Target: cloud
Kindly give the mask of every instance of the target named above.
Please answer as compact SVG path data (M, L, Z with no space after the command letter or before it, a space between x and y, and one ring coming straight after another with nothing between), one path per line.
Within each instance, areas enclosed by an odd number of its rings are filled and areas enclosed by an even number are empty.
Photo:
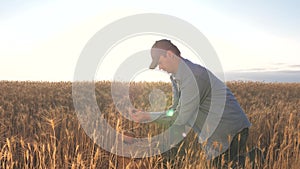
M254 81L273 82L295 82L299 83L300 81L299 74L300 76L300 70L283 70L281 71L250 71L246 72L240 71L233 71L225 73L226 81L240 80L247 81Z
M299 64L295 64L279 63L274 63L272 64L266 65L263 67L258 67L243 69L233 70L233 72L264 72L276 72L293 71L300 71L300 66Z
M229 81L235 80L252 81L276 82L300 82L300 77L299 79L300 71L300 65L298 64L293 64L281 63L277 62L279 63L275 63L268 65L264 66L266 67L261 67L245 69L236 70L225 73L226 80Z
M292 68L296 68L300 69L300 64L298 65L290 65L288 66Z

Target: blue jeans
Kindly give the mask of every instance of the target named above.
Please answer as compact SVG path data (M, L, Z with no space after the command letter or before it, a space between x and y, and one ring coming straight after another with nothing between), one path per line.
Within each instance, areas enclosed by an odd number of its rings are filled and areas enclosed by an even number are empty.
M232 166L234 169L234 166L239 166L240 168L245 166L245 156L244 156L246 152L246 143L249 133L249 128L245 128L242 130L234 136L228 149L223 153L217 157L212 160L211 161L211 165L219 169L225 168L229 168L227 167L230 163L234 164ZM167 162L171 163L171 164L175 162L176 158L181 158L185 156L186 154L186 150L189 146L189 141L186 136L186 138L184 139L175 146L162 154L163 158L163 162L166 166ZM180 160L178 161L177 159L177 166L173 166L170 168L180 168ZM224 159L225 163L223 165L222 163L222 159ZM198 142L196 145L199 144Z
M244 128L244 129L235 135L232 140L229 148L223 153L217 157L212 160L212 165L220 169L224 167L227 168L230 164L230 162L233 169L235 165L236 166L243 167L245 166L245 160L246 146L246 142L249 134L249 130L248 128ZM225 164L222 164L222 159L224 159Z

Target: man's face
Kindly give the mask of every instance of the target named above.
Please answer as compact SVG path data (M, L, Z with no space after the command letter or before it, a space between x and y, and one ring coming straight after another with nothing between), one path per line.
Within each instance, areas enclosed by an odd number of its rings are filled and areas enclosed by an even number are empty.
M171 58L166 55L161 55L159 59L158 65L159 67L159 69L163 70L169 73L173 73L172 70L172 66L171 62L172 63L170 59Z

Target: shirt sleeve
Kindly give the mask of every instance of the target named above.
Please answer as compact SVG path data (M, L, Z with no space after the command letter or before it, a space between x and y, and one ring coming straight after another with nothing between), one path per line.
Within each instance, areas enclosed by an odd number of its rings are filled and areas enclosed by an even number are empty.
M164 114L154 120L158 123L172 125L176 125L180 126L191 125L196 119L199 108L200 99L199 96L199 91L198 86L196 80L193 75L188 75L190 76L184 76L184 79L181 80L179 85L180 91L180 95L179 102L176 107L174 115L169 117ZM150 118L154 119L154 116Z
M176 110L176 114L178 114L177 119L176 119L174 124L177 125L185 125L192 121L194 122L196 119L199 108L199 101L200 103L199 95L199 91L198 86L196 80L193 75L188 75L190 76L185 76L183 80L181 81L180 88L181 92L180 101Z

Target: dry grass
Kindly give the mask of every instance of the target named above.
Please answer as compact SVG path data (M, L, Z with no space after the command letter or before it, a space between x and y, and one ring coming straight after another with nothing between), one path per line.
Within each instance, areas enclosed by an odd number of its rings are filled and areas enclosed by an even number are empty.
M125 168L162 168L162 157L158 155L153 157L138 159L119 157L104 150L96 144L86 135L78 121L74 108L72 97L72 84L67 82L52 83L42 82L15 82L1 81L0 88L0 168ZM300 113L300 83L268 83L246 82L232 82L227 84L235 95L248 116L252 124L248 142L248 150L256 146L262 149L267 160L264 165L258 164L258 168L289 168L297 169L300 164L300 125L299 121ZM114 106L111 95L111 82L98 82L96 86L96 96L98 105L108 123L118 131L129 130L139 137L155 135L163 127L152 124L148 125L134 123L124 119ZM166 93L167 104L171 105L171 84L163 83L135 83L130 85L130 98L134 106L141 109L149 109L148 96L153 89L160 89ZM177 168L207 168L207 163L202 152L193 141L185 158L174 161ZM251 167L248 159L246 169ZM189 139L194 139L191 134Z

